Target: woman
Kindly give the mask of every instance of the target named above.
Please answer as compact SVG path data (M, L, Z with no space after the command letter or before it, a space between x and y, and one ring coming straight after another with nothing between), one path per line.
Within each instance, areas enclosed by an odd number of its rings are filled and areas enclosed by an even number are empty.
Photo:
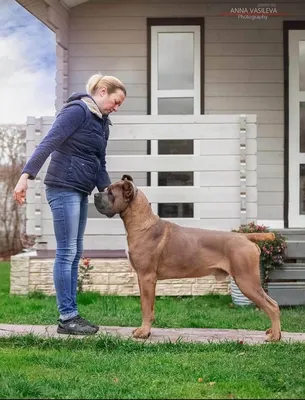
M28 179L34 179L49 155L51 154L51 159L44 182L46 186L46 197L52 212L54 229L57 245L53 274L58 308L60 314L57 332L64 334L95 334L99 328L79 315L76 301L79 260L83 252L83 239L87 218L88 196L96 186L100 192L111 183L106 168L105 156L110 122L108 115L118 109L125 99L127 91L121 81L114 77L95 74L89 80L86 87L87 93L73 94L58 115L49 132L36 149L24 168L21 176L14 190L14 198L21 206L25 201Z

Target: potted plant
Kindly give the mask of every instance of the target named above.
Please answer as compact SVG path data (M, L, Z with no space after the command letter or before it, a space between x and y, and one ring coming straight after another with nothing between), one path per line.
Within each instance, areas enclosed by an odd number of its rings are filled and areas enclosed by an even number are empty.
M266 291L270 271L280 267L284 264L286 248L287 248L286 239L283 235L273 230L272 231L276 238L272 241L258 241L257 244L261 250L260 259L260 271L262 286ZM242 294L232 277L231 280L231 295L234 304L243 305L247 305L252 304L252 301ZM244 233L251 233L270 232L269 228L263 225L259 225L254 222L251 222L246 225L242 225L236 230L232 230L233 232Z

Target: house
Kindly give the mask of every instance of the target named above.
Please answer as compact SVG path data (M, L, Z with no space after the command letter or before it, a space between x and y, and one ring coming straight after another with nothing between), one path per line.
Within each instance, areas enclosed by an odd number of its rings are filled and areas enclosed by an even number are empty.
M56 110L60 109L71 92L83 90L89 76L98 71L116 76L126 83L128 95L118 114L114 116L108 152L108 167L114 180L123 172L131 172L139 186L143 186L155 212L166 218L178 218L179 223L216 229L229 230L252 220L289 234L299 252L293 256L301 259L305 217L305 139L305 2L296 0L288 2L283 0L268 4L258 4L245 0L241 4L229 1L195 0L17 0L57 34ZM136 293L136 283L124 257L125 235L120 219L107 220L98 215L91 203L85 244L88 254L94 257L100 276L102 267L105 274L92 288L105 293ZM55 247L49 210L45 202L41 181L43 172L29 190L28 231L38 235L37 254L33 258L21 255L12 274L12 291L22 293L34 288L51 291L50 267ZM50 127L54 117L42 115L40 119L28 118L28 156ZM173 293L193 294L228 289L208 279L183 284L179 281L170 283ZM171 293L167 285L162 293ZM28 268L21 267L21 258ZM117 289L109 289L112 283ZM26 271L20 280L21 271Z

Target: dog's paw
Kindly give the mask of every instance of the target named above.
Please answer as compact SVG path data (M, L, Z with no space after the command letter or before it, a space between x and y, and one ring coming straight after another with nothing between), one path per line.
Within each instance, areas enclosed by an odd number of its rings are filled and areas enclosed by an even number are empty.
M150 330L141 327L136 329L132 332L132 334L134 338L147 339L151 334Z
M273 342L280 341L281 339L281 332L279 332L275 334L273 333L272 328L270 328L266 330L266 336L265 341L268 342Z

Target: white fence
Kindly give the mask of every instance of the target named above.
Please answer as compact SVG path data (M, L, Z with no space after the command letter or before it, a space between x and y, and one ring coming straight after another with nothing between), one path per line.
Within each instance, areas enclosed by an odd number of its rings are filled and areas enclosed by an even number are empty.
M113 125L110 132L109 147L111 147L111 141L119 141L120 155L107 155L107 168L110 173L130 173L136 176L140 173L151 172L151 186L138 186L147 196L155 212L158 208L158 203L193 203L194 218L170 219L178 224L209 229L230 230L257 218L257 171L256 115L203 115L199 116L118 116L112 118ZM37 235L40 246L49 250L55 250L55 241L50 210L45 197L43 180L47 169L48 160L34 182L30 182L27 197L27 233ZM97 218L88 218L84 245L86 250L115 250L124 249L126 241L123 223L119 218L107 219L97 215ZM29 118L27 125L27 156L29 157L49 129L54 119L50 117L43 117L39 119ZM158 140L176 140L187 139L194 141L194 153L190 155L158 155ZM194 186L158 186L158 172L189 171L194 172ZM129 142L145 143L151 139L151 154L129 154L124 153L124 146L129 149L133 146L125 146ZM94 212L93 196L89 196L89 205Z

